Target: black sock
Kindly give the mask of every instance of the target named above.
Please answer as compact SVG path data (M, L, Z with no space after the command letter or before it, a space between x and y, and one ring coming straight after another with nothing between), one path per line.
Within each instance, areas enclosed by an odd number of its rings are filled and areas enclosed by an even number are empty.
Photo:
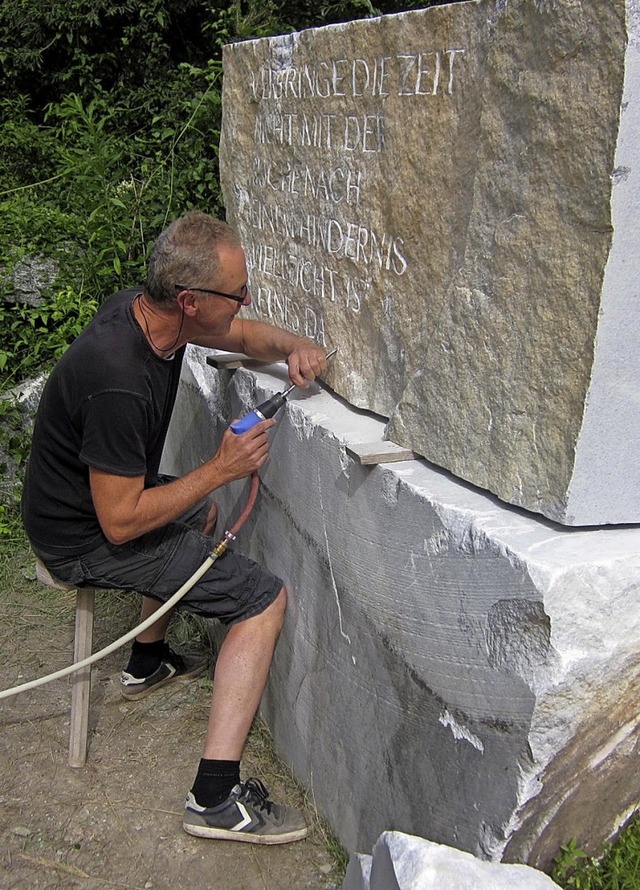
M225 800L234 786L240 782L240 761L216 760L201 759L195 781L191 791L199 805L207 808L216 806Z
M141 678L148 677L158 669L165 653L165 641L161 640L148 643L144 643L134 640L132 646L131 655L127 666L125 670L133 676L137 678Z

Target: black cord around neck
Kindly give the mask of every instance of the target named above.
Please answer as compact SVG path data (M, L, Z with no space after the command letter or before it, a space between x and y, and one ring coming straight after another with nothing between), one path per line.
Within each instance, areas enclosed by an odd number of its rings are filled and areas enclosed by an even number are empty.
M181 305L181 319L178 333L174 341L169 347L163 348L159 347L152 338L147 317L144 310L144 306L142 301L143 293L136 294L135 301L139 302L138 303L145 327L147 337L154 350L161 353L173 351L180 338L183 328L185 315L184 310L184 306Z

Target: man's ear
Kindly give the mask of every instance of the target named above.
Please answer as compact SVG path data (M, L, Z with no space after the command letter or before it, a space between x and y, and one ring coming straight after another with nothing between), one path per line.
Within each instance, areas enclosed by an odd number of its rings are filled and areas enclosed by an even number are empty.
M197 310L197 295L192 291L184 289L178 292L176 296L176 300L184 315L189 317L193 317Z

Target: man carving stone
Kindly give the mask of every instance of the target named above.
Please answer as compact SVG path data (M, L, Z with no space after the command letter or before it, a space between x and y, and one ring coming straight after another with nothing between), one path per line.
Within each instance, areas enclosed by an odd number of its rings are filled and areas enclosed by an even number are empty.
M229 226L203 213L193 212L173 222L158 238L151 255L146 286L114 294L56 365L48 381L38 410L23 497L23 520L34 550L54 576L71 584L131 590L142 593L142 620L152 615L202 564L210 551L216 511L208 496L218 488L261 469L269 454L268 430L275 422L267 419L239 436L227 430L216 453L202 465L177 480L158 476L162 450L176 395L182 358L187 343L238 351L266 361L287 360L291 382L305 386L326 368L325 351L312 342L267 324L237 317L242 306L250 303L245 258L239 239ZM203 756L185 808L184 830L205 837L242 840L255 843L285 843L307 836L303 814L272 802L259 780L240 781L240 761L249 729L261 698L284 615L287 593L282 581L248 559L228 549L184 597L179 607L219 620L229 628L216 660L210 716ZM205 661L188 660L173 652L164 640L170 617L169 612L137 637L120 683L123 696L136 700L170 681L196 676L204 671Z

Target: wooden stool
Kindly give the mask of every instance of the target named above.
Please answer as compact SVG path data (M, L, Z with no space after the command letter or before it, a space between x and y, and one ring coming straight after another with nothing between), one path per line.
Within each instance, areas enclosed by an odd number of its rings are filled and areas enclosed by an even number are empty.
M92 644L95 592L94 588L78 588L57 579L53 576L40 560L36 558L36 576L39 582L48 587L64 591L76 591L76 604L74 650L74 663L83 660L92 654ZM74 767L81 767L85 765L87 752L89 708L90 704L91 664L72 674L72 690L69 749L69 766Z

